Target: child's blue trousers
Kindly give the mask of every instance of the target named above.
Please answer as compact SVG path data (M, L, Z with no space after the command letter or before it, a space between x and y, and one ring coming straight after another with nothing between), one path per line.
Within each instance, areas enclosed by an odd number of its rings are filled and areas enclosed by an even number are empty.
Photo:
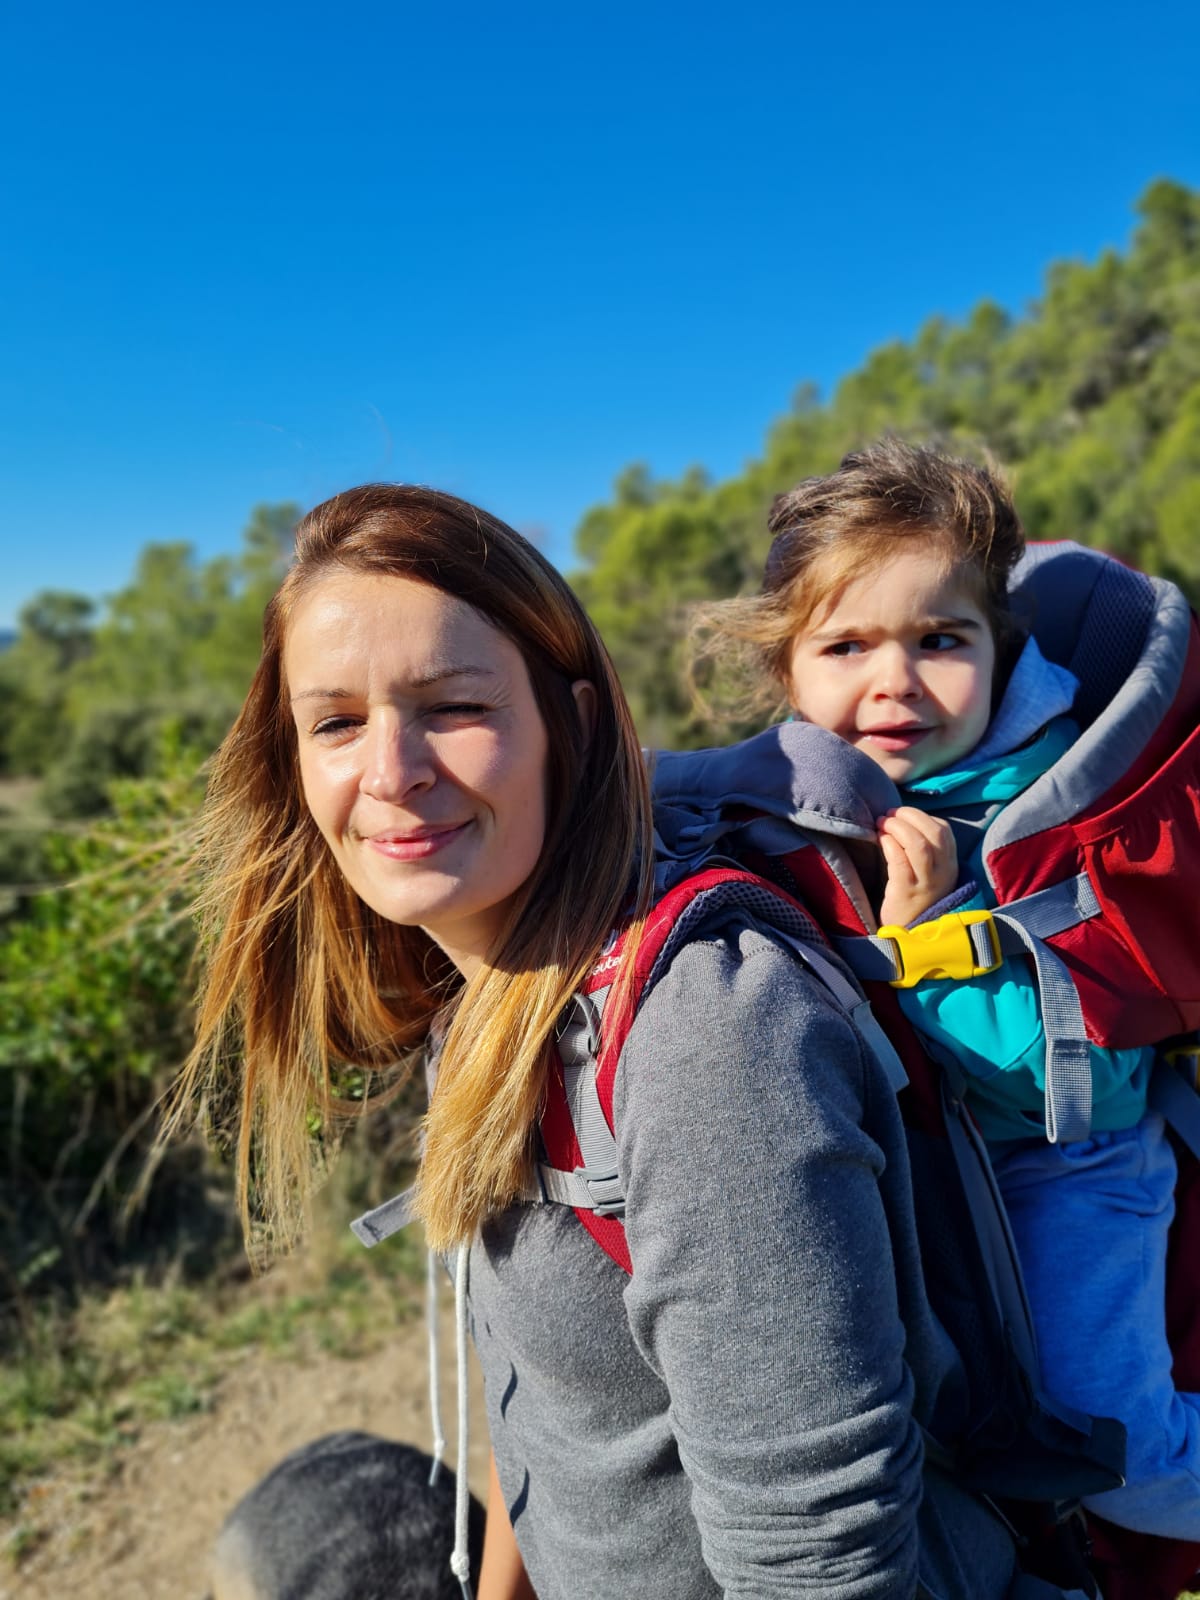
M1010 1218L1032 1308L1045 1387L1050 1394L1088 1413L1120 1418L1128 1428L1127 1485L1086 1500L1089 1509L1124 1527L1169 1537L1200 1540L1200 1396L1175 1392L1165 1329L1166 1234L1174 1211L1175 1159L1160 1115L1150 1112L1136 1127L1063 1145L1024 1141L992 1146L993 1163Z

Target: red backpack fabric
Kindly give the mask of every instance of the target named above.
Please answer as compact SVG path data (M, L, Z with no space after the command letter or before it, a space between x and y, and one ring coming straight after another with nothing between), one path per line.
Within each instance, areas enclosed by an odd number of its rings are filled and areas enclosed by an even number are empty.
M600 1105L610 1130L613 1124L613 1094L619 1059L647 982L682 913L699 898L728 884L755 883L786 902L791 898L777 886L732 868L715 868L694 875L673 888L656 903L646 919L630 980L615 991L612 1002L604 1007L601 1035L595 1065L595 1084ZM540 1123L542 1141L550 1168L571 1173L585 1166L579 1136L566 1097L561 1060L550 1073ZM596 1209L575 1207L579 1220L608 1256L629 1274L633 1269L620 1215L597 1213ZM619 932L590 974L581 991L590 998L606 996L620 962L625 936Z

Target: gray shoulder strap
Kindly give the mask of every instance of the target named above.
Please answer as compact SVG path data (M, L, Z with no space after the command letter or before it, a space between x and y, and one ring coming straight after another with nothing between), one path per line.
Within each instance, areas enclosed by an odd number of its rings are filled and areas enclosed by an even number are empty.
M562 1060L567 1103L582 1157L582 1165L570 1173L540 1161L537 1170L543 1200L606 1215L624 1215L624 1191L618 1171L616 1139L601 1108L596 1085L596 1071L600 1042L600 1018L607 990L591 996L576 995L559 1031L558 1048ZM856 1027L897 1093L909 1081L899 1057L871 1010L869 1002L833 959L812 944L773 926L768 936L789 950L829 993Z
M582 1156L582 1165L569 1172L540 1161L536 1169L542 1192L538 1198L607 1216L624 1214L623 1185L617 1170L617 1142L599 1101L596 1078L601 1039L601 1019L608 988L587 995L576 993L558 1028L557 1046L562 1065L567 1106Z
M350 1229L365 1247L370 1248L405 1228L414 1220L416 1185L411 1186L350 1222ZM432 1099L436 1081L441 1042L440 1034L436 1039L431 1039L425 1047L422 1064L426 1079L428 1099Z
M1044 940L1099 914L1100 906L1086 872L991 911L1002 955L1024 954L1033 962L1046 1041L1045 1116L1047 1137L1052 1143L1086 1139L1091 1125L1092 1095L1091 1053L1080 1001L1069 969ZM837 939L835 947L860 980L893 982L904 976L901 958L891 938L869 935ZM966 930L973 942L980 965L986 965L989 934L982 923Z
M404 1228L414 1219L413 1203L415 1196L415 1188L409 1188L356 1218L350 1224L351 1230L363 1245L370 1248Z
M1200 1098L1194 1078L1180 1070L1173 1064L1168 1056L1157 1059L1151 1076L1148 1099L1151 1107L1160 1113L1171 1128L1193 1154L1200 1160Z
M908 1084L908 1077L898 1054L871 1010L869 1002L828 955L810 943L774 928L770 934L776 941L787 946L831 994L840 1007L852 1020L869 1048L884 1070L893 1089L898 1092Z
M1092 1080L1091 1052L1078 993L1068 968L1044 940L1099 914L1100 906L1086 872L1075 877L1000 908L994 914L1001 936L1002 952L1023 951L1032 961L1036 975L1046 1048L1045 1075L1045 1115L1047 1139L1051 1142L1070 1142L1086 1138L1091 1130Z

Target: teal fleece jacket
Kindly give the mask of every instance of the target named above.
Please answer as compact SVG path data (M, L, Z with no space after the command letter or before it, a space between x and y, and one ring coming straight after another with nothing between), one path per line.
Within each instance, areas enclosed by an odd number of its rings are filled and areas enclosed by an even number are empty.
M1037 992L1030 964L1023 958L1008 959L995 972L969 981L928 980L898 994L903 1010L924 1037L956 1060L968 1075L968 1099L982 1132L990 1142L1044 1136L1045 1040ZM1065 715L1057 715L1019 748L996 751L990 737L957 768L922 779L902 790L904 801L932 814L988 804L998 808L1021 793L1054 764L1078 736L1077 726ZM1154 1053L1151 1047L1109 1051L1092 1046L1093 1131L1110 1131L1135 1126L1143 1117ZM1009 689L1014 700L1027 696L1030 705L1053 706L1062 699L1061 668L1050 669L1030 640ZM979 909L996 905L982 863L982 838L961 872L977 892L955 909ZM993 726L1008 709L1008 726L1018 728L1006 695Z

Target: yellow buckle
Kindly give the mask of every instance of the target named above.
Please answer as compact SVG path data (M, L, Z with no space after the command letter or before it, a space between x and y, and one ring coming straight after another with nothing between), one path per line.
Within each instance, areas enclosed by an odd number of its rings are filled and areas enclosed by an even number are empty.
M1164 1052L1166 1061L1190 1080L1192 1086L1200 1093L1200 1042L1183 1045L1174 1046Z
M950 913L913 929L891 924L880 928L877 935L892 941L900 976L890 981L893 987L911 987L925 979L969 979L995 971L1003 960L991 911L984 909ZM986 923L993 958L990 964L978 965L968 926Z

